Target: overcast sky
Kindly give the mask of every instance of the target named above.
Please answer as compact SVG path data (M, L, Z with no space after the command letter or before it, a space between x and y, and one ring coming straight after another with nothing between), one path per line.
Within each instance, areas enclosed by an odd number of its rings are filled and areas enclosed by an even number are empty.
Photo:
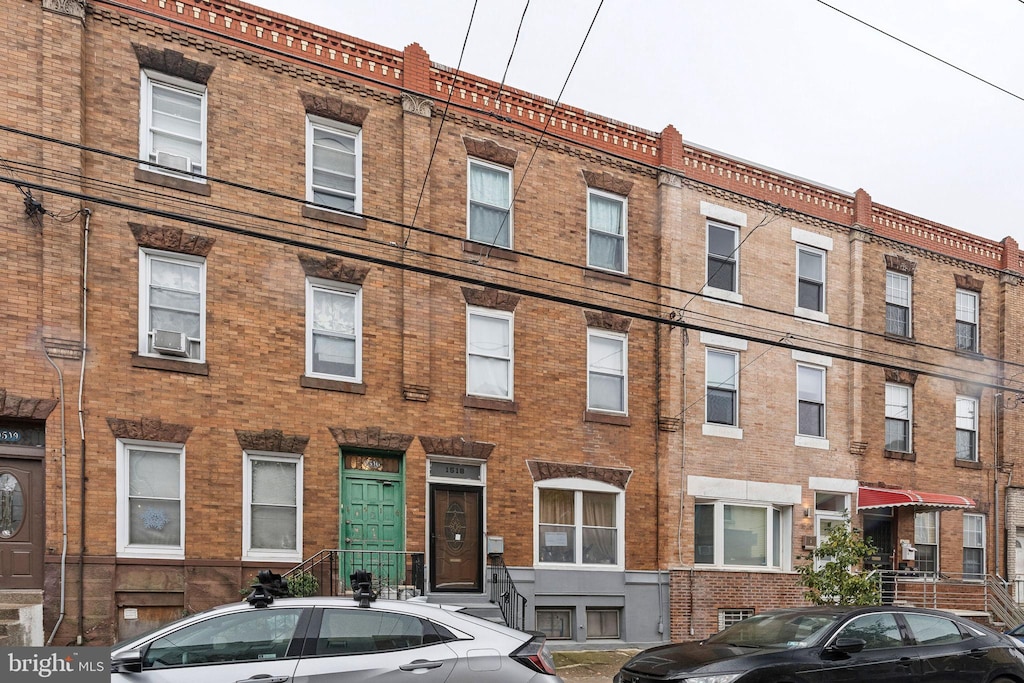
M506 84L552 100L557 99L597 11L597 16L561 102L658 133L672 123L689 142L850 193L862 186L876 202L997 241L1008 235L1024 243L1018 166L1024 153L1024 0L826 0L686 0L565 0L478 0L474 15L474 0L256 0L256 5L397 50L417 41L434 61L456 69L469 28L461 70L499 82L511 57ZM838 12L828 4L989 82L982 82ZM528 3L515 52L516 29Z

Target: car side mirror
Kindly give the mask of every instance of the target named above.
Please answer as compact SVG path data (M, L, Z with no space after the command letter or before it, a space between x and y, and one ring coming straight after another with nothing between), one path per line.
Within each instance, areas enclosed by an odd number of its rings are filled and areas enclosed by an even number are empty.
M140 649L126 651L111 661L111 672L128 673L141 673L143 666L143 651Z
M866 647L866 641L859 638L841 637L836 640L827 650L834 653L839 653L847 655L860 652Z

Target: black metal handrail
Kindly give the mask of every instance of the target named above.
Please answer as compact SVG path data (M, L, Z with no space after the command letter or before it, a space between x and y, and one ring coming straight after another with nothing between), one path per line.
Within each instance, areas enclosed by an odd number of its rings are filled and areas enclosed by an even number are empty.
M368 571L372 576L372 589L380 597L404 599L424 594L424 553L393 551L366 551L333 549L320 551L283 575L293 585L315 585L313 594L325 596L343 595L351 591L350 576L357 571Z
M512 628L522 630L525 625L525 620L527 599L518 591L500 554L488 555L488 569L490 573L490 602L496 604L499 608L506 624Z

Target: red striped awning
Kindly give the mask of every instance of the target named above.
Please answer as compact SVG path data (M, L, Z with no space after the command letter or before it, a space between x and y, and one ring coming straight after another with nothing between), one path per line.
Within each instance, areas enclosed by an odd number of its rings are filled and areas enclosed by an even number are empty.
M975 501L967 497L956 495L925 492L907 489L884 489L868 487L860 487L858 495L858 510L873 509L889 507L917 507L935 509L970 509L976 507Z

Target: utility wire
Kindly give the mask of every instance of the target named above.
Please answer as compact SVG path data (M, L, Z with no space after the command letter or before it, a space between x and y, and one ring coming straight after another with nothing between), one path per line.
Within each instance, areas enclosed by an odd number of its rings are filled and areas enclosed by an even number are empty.
M478 286L495 287L510 293L550 302L628 317L653 323L722 335L721 330L639 311L628 310L617 306L594 301L584 301L559 294L535 290L516 283L498 284L463 274L448 272L398 259L376 256L311 242L296 238L265 233L231 224L217 222L200 215L183 215L159 209L129 204L115 199L93 196L77 191L25 182L26 187L115 208L197 225L224 232L284 246L289 246L352 259L399 270L415 272L451 281ZM829 353L831 357L837 360L877 367L914 372L921 375L952 382L970 382L980 387L1020 393L1017 389L990 381L981 381L954 374L899 365L842 354ZM750 335L733 333L728 336L752 342L799 351L818 353L817 349ZM15 183L13 179L0 177L0 182ZM980 373L973 373L980 376L991 377Z
M820 4L833 10L859 23L939 62L969 77L998 90L1016 99L1024 101L1023 97L990 81L910 43L841 9L829 4L823 0L815 0Z
M474 2L456 69L453 78L453 84L450 88L448 95L428 162L412 219L403 240L403 246L407 246L412 234L412 228L415 224L427 184L432 163L435 156L442 130L447 119L447 113L452 100L455 88L454 81L458 78L469 37L477 6L477 0Z
M394 247L394 244L337 232L304 224L272 219L277 222L300 228L302 232L317 231L333 237L341 237L354 241L361 241L378 246ZM297 203L307 203L300 199L245 185L224 180L216 180L223 184ZM162 193L148 191L144 193L138 188L98 180L93 182L121 189L123 193L147 195L152 199L169 200L168 196ZM225 213L230 216L239 215L249 218L264 218L257 214L243 212L236 209L212 206L204 204L200 205L193 201L185 202L190 207L197 208L201 207L203 211L215 210ZM835 342L827 342L831 346L855 353L877 355L887 358L898 358L900 357L880 351L869 350ZM521 252L525 256L543 262L585 271L585 267L575 264ZM659 283L629 277L631 282L647 285L656 288L696 295L697 293ZM879 332L873 332L829 322L830 327L884 339L885 335ZM742 304L746 308L792 319L801 320L792 314L750 304ZM650 300L623 294L617 298L630 300L648 306L663 308L663 304ZM716 321L720 324L735 325L735 321L725 318L719 318L708 313L694 313L689 314ZM411 227L397 221L361 214L366 219L410 229ZM120 158L135 164L139 163L138 159L91 148L84 149ZM418 252L421 256L445 259L463 265L468 262L462 259ZM917 343L918 348L931 348L943 353L952 353L951 348ZM82 146L48 138L44 138L12 129L8 130L66 145L82 148ZM560 286L566 286L563 281L537 276L530 276L537 280ZM453 236L418 228L421 232L449 239L461 240ZM578 289L594 294L607 295L607 292L577 285ZM923 361L915 361L921 364L944 368L946 364ZM780 331L769 328L761 328L762 331L775 335ZM1004 360L1004 364L1015 367L1024 365ZM755 325L744 323L743 328L756 329ZM500 269L496 272L514 275L511 271ZM54 174L71 175L67 173L50 169ZM817 343L826 343L818 339L812 339ZM678 312L672 311L670 318ZM1 125L0 130L7 129ZM715 297L706 296L709 300ZM81 176L77 176L81 183ZM483 265L477 261L476 265Z
M509 206L491 244L487 248L483 258L487 258L501 233L502 228L506 225L513 206L532 164L534 159L551 123L552 117L549 112L545 124L535 144L530 158L510 201ZM604 3L604 0L600 1L576 55L557 97L552 106L552 112L557 108L566 89L569 81L574 71Z

